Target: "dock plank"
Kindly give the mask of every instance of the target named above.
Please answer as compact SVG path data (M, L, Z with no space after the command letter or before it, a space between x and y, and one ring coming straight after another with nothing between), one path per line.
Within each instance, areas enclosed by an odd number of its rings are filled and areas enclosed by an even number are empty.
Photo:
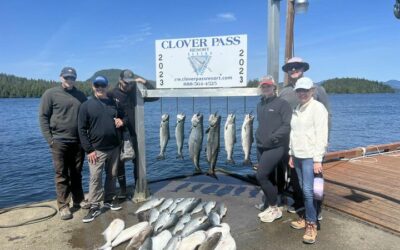
M400 177L400 156L398 152L390 152L388 153L349 160L334 161L324 164L324 176L326 180L324 204L327 206L349 214L365 221L386 229L396 234L400 234L400 187L399 183Z

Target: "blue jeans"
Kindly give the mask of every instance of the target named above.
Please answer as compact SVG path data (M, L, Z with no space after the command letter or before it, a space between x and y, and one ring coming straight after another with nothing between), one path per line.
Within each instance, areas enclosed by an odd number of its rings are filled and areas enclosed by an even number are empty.
M306 221L313 223L317 223L317 203L314 199L313 184L314 186L314 173L313 166L314 162L312 158L308 158L304 159L293 157L294 166L298 176L299 184L303 192L303 196L305 208L305 217Z

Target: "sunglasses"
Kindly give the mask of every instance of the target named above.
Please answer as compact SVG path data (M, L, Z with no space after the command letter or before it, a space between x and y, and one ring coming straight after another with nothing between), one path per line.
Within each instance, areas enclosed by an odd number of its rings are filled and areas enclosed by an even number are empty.
M297 71L303 69L303 65L300 63L292 63L290 66L289 72L290 71Z
M106 88L108 85L107 84L95 83L92 85L96 88Z
M295 92L298 93L307 93L311 90L309 89L296 89Z
M74 81L77 79L75 77L71 76L67 76L63 77L65 80L70 81Z

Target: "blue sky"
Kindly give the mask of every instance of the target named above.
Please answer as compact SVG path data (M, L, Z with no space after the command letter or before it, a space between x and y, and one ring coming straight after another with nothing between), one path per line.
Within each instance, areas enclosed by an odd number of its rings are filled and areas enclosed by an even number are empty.
M85 80L98 70L113 68L129 68L148 79L155 79L155 39L179 38L242 34L248 34L248 79L255 79L267 73L267 0L205 0L201 1L179 0L130 0L73 0L69 1L31 0L0 1L0 72L29 78L53 80L57 80L62 67L68 65L76 68L79 80ZM357 77L383 81L394 79L400 80L399 60L400 36L400 21L393 16L393 6L396 0L310 0L308 13L295 15L295 55L300 56L310 63L311 67L307 75L316 81L320 81L335 77ZM284 49L286 1L281 1L280 67L283 63Z

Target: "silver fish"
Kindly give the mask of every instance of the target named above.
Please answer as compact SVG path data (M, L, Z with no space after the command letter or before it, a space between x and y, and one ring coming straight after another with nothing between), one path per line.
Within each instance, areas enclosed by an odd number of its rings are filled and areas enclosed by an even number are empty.
M119 219L114 219L102 234L104 237L106 241L106 243L101 247L98 249L107 249L111 247L111 244L114 239L122 232L125 226L125 222L123 220Z
M182 237L178 235L179 236L173 236L169 241L164 249L165 250L174 250L178 249L181 243L182 239Z
M139 206L138 210L134 213L137 214L143 211L151 209L158 206L159 205L166 199L162 197L163 198L153 198L150 200L146 202L140 207Z
M165 153L167 144L169 139L170 139L169 124L169 115L167 114L163 114L161 119L160 128L160 153L157 157L158 160L162 160L165 159Z
M227 161L225 161L229 164L235 164L235 162L232 157L233 155L234 144L236 143L236 126L235 124L236 116L232 113L227 116L227 119L224 128L224 140L225 150L227 154Z
M143 243L140 247L139 250L152 250L152 239L151 237L147 237Z
M196 213L201 212L203 210L204 206L207 202L208 201L204 201L200 202L191 212L191 216L192 215Z
M215 201L208 201L204 206L204 211L207 216L215 206L216 204L216 202Z
M195 172L200 173L202 172L200 168L199 162L200 158L200 153L202 148L203 138L203 115L199 113L195 114L194 114L191 120L192 124L189 137L189 153L195 167Z
M230 233L226 233L228 234L222 236L217 245L214 249L217 250L236 250L236 243L234 239Z
M200 230L204 230L208 228L210 225L209 221L207 216L204 216L200 217L193 219L186 224L181 233L181 237L185 237L189 235L196 231Z
M208 132L207 143L207 150L206 152L207 156L207 160L209 163L209 169L207 175L217 178L216 174L215 173L215 167L217 162L220 146L220 130L221 116L217 115L217 113L213 114L211 114L209 118L209 126L206 131L207 134Z
M222 233L220 232L216 232L210 236L208 236L204 242L196 249L198 250L213 250L217 245L222 236Z
M215 208L216 213L218 213L218 215L219 215L221 219L226 215L227 209L227 208L223 202L219 203L218 203Z
M156 208L154 208L150 210L149 220L149 224L152 225L155 223L158 218L160 213L158 209Z
M210 222L212 226L219 226L221 222L221 220L219 214L215 213L217 212L211 211L208 216Z
M116 240L112 241L112 247L118 246L120 244L128 240L129 240L137 234L141 232L144 228L146 228L149 224L146 220L145 222L141 222L123 230L115 239Z
M151 225L147 225L142 231L137 234L133 236L126 248L126 250L136 250L140 248L140 247L144 242L151 234L153 230L152 226Z
M205 231L201 230L194 232L187 236L183 238L179 247L178 250L192 250L196 249L196 247L206 240L206 238L207 236Z
M173 203L168 207L168 211L171 212L175 209L178 204L178 203L182 202L185 198L178 198L176 199L175 199Z
M164 230L156 236L154 236L150 239L152 239L152 250L163 250L164 248L172 237L172 235L170 231L166 230Z
M160 214L159 219L155 222L154 227L154 233L156 234L160 232L173 226L175 226L179 219L178 215L175 213L170 213L167 211L165 211Z
M159 209L159 212L161 212L167 209L168 209L168 207L175 201L173 200L175 199L169 198L165 200L161 205Z
M177 150L178 154L177 158L182 159L183 159L182 148L183 150L184 134L184 125L186 116L182 113L181 113L177 115L177 121L175 130L175 134L177 146Z
M186 198L180 202L179 202L175 208L172 212L174 213L178 213L181 212L186 209L186 207L193 203L196 199L197 198L189 197L191 198Z
M242 146L244 154L244 158L243 165L250 165L252 164L250 158L250 156L251 146L254 140L253 135L253 126L254 116L250 113L245 115L245 118L243 123L241 132Z
M191 218L190 214L184 214L179 220L172 231L173 236L174 235L176 234L184 228L185 224L189 222L191 219Z

